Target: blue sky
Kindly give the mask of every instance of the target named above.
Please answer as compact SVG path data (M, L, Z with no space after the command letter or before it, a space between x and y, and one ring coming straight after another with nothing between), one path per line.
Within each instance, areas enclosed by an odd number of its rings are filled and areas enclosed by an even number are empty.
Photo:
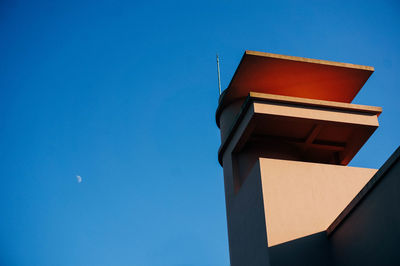
M215 57L217 51L221 58L222 85L227 86L245 49L375 66L376 71L353 102L362 104L382 106L381 125L350 165L364 167L379 168L399 144L400 122L399 94L400 44L400 4L396 1L95 1L14 1L2 0L0 7L0 264L8 266L97 265L229 265L229 261L222 170L217 161L217 151L220 144L219 131L214 120L218 96ZM82 176L82 183L77 182L76 175Z

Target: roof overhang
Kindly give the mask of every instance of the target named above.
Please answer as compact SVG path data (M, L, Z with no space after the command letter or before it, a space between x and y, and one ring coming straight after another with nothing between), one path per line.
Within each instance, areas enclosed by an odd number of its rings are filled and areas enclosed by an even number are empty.
M237 100L245 98L250 91L254 92L321 100L347 103L351 103L354 98L373 72L374 67L343 63L290 56L251 51L245 51L238 67L228 87L221 96L217 112L217 124L219 124L219 115L223 108Z
M347 165L376 129L379 125L378 116L383 110L379 107L368 106L344 103L300 98L267 94L255 93L251 92L245 101L227 137L220 147L218 155L219 161L222 166L223 156L228 146L232 144L235 151L239 151L250 141L256 139L277 141L291 143L304 150L304 160L309 161Z

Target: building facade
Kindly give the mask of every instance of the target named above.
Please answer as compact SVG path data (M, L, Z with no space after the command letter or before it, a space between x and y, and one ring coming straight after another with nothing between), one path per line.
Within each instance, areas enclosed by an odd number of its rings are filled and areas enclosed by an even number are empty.
M351 102L374 71L373 67L250 51L246 51L228 87L221 96L216 114L216 121L221 133L221 145L218 152L218 160L223 167L230 255L231 265L400 265L400 255L396 246L396 241L400 235L400 216L398 211L400 200L400 172L398 164L399 149L380 170L346 166L379 126L378 118L383 110L379 107L351 104Z

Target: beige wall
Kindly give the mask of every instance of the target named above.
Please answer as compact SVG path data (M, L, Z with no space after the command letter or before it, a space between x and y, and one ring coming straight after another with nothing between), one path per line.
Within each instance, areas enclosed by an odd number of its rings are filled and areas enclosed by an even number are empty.
M260 158L260 164L262 181L264 205L268 238L268 246L272 246L324 231L365 185L375 173L376 169L370 169L324 164Z
M325 231L300 238L270 247L268 251L271 266L290 266L295 265L314 266L352 266L356 265L371 266L393 266L400 265L399 238L400 240L400 216L399 212L400 196L400 150L399 148L394 155L398 157L387 169L379 180L352 210L328 237ZM384 168L382 167L379 172Z
M321 248L324 242L328 246L325 230L368 181L377 170L371 169L292 161L264 158L260 158L249 172L245 181L237 192L233 192L233 183L235 167L229 152L224 157L224 172L226 187L227 214L231 265L269 265L271 260L271 265L291 265L294 257L299 256L305 260L307 265L312 261L319 265L328 258L329 249ZM294 254L289 257L283 257L288 250ZM312 255L316 250L320 253Z

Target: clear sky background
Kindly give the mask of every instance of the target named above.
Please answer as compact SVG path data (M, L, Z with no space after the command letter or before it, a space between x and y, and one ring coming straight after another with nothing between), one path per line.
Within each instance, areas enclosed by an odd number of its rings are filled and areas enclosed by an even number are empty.
M400 5L398 1L115 1L43 1L1 0L0 5L0 265L17 266L200 265L229 265L228 247L222 170L217 161L217 151L220 144L219 132L214 119L218 96L215 56L217 51L221 58L222 86L227 87L245 49L374 66L376 71L353 102L384 107L379 128L350 165L364 167L379 168L399 145L400 119L399 94L400 58ZM75 175L80 175L83 181L78 183Z

